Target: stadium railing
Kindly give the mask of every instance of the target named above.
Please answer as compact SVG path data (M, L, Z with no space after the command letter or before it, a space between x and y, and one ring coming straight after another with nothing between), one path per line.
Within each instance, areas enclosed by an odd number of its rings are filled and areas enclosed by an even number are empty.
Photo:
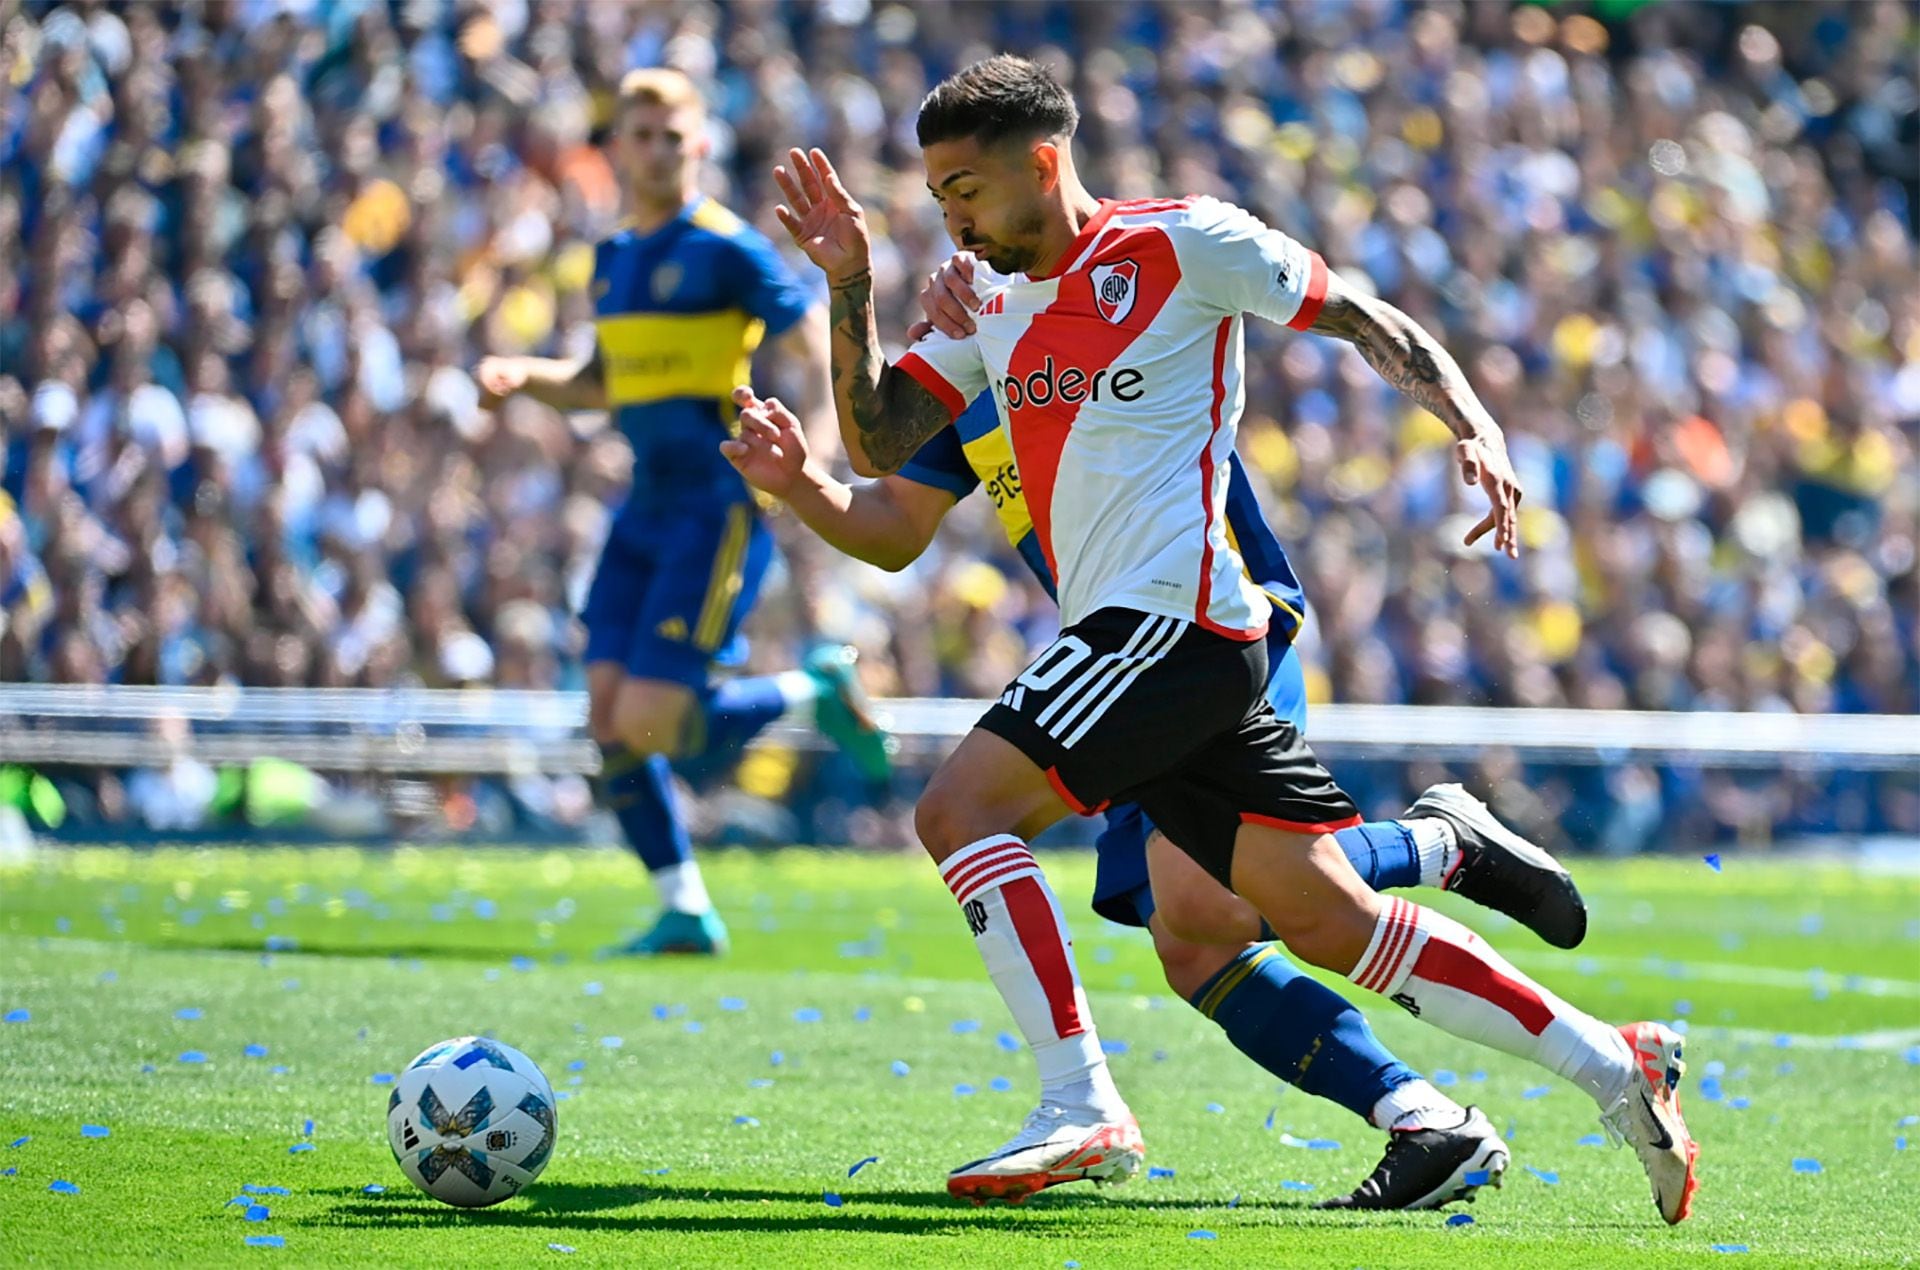
M0 685L0 763L130 768L161 767L185 754L214 766L272 756L330 773L402 775L593 774L598 754L585 732L586 696L570 692L499 690L396 690ZM1523 761L1605 766L1634 761L1751 769L1920 771L1920 721L1908 716L1697 713L1331 704L1312 709L1312 742L1319 752L1388 760L1468 761L1500 747ZM930 756L958 741L990 703L976 700L907 698L877 701L876 712L910 755ZM821 743L810 727L788 722L767 732L769 741L807 749Z

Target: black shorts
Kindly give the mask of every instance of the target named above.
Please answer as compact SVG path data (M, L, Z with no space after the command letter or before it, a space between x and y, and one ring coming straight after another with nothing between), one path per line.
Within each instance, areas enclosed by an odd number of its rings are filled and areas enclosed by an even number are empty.
M1068 628L1013 681L977 726L1008 740L1045 771L1062 800L1081 814L1094 814L1113 801L1138 802L1159 829L1224 883L1229 883L1235 834L1248 820L1301 832L1331 831L1361 822L1356 809L1292 726L1276 717L1265 696L1268 669L1266 640L1237 641L1182 620L1109 607Z

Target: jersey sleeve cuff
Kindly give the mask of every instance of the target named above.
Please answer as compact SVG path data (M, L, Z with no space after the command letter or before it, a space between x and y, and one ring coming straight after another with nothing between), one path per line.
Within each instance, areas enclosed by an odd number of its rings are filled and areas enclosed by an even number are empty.
M965 409L967 404L964 395L941 375L932 365L915 353L909 352L893 365L898 369L909 375L947 408L951 419L959 416Z
M941 470L909 461L895 473L898 477L952 494L956 499L963 498L979 485L978 478Z
M1317 320L1323 308L1328 288L1329 271L1322 257L1316 252L1309 252L1309 276L1306 288L1297 312L1287 324L1292 330L1305 331Z

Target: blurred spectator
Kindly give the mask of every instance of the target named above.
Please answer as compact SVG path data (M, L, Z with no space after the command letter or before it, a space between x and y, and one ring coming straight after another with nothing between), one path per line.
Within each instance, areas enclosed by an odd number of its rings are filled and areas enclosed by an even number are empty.
M610 4L579 2L132 6L26 1L0 15L0 613L0 676L78 682L579 687L575 607L625 472L625 444L594 416L563 420L526 401L484 416L467 371L479 348L563 352L591 341L590 246L618 217L616 185L594 145L626 68L670 62L706 84L719 115L712 192L772 232L769 162L789 144L825 144L871 212L883 313L903 331L918 278L950 250L922 183L911 126L920 96L942 74L999 47L1048 60L1081 96L1090 187L1119 196L1203 191L1242 201L1444 336L1505 428L1527 492L1519 563L1458 546L1474 500L1449 472L1445 433L1337 344L1251 326L1245 452L1305 580L1315 619L1302 643L1314 699L1669 709L1913 712L1919 707L1920 308L1913 10L1897 2L1555 5L1354 3ZM990 694L1051 631L1055 616L982 508L962 508L923 562L897 578L846 562L808 586L814 621L861 645L877 692ZM1637 768L1563 806L1607 804L1578 835L1635 850L1679 791ZM754 662L790 665L803 634L793 604L771 603L751 630ZM1754 819L1750 799L1709 781L1698 800L1728 830Z

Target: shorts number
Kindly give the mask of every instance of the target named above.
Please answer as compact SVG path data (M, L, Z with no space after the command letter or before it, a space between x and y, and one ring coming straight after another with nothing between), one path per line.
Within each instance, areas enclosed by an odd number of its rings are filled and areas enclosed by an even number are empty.
M1015 683L1035 691L1046 691L1056 685L1092 654L1092 648L1077 636L1063 635L1045 650L1016 678Z

